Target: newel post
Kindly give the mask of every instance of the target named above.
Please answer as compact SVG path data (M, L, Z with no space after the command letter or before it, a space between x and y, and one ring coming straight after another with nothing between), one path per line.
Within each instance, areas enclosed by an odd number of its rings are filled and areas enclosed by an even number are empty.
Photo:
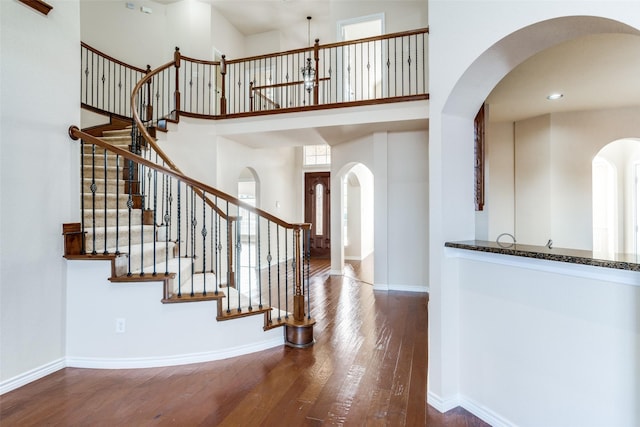
M302 273L303 267L301 252L302 254L301 241L301 229L297 227L294 231L294 239L295 243L294 254L295 267L294 276L294 318L297 321L303 321L305 316L304 298L304 294L302 290L303 277Z
M315 69L316 71L315 76L313 101L314 105L318 105L319 101L319 76L320 72L319 65L319 40L317 37L314 44L314 53Z
M226 55L222 55L221 58L220 65L221 83L222 84L221 88L220 111L220 115L226 115L226 83L225 76L227 72L226 67Z
M148 122L152 121L153 115L153 108L152 101L151 86L152 80L150 79L147 83L147 91L146 96L147 100L146 105L146 121ZM151 71L151 67L148 63L147 66L145 73L147 76Z
M254 83L255 82L251 81L249 83L249 90L250 112L253 112L254 110L254 104L253 87Z
M174 94L175 108L175 118L177 121L181 105L181 97L179 89L179 71L181 59L180 49L176 46L174 54L175 79L175 90Z
M309 233L310 228L310 224L297 224L294 229L294 240L295 244L294 253L294 260L295 264L294 275L294 305L293 320L288 320L285 325L285 337L286 345L298 348L303 348L311 346L315 343L313 335L313 327L316 321L309 316L305 314L305 278L308 284L308 277L305 277L304 270L305 246L303 242L304 235ZM308 290L307 285L307 308L310 309Z

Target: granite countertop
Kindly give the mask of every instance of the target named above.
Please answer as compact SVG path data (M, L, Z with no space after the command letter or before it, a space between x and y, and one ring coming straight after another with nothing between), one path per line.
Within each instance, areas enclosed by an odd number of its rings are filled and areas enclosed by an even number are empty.
M633 254L617 254L613 256L595 253L591 251L561 248L555 248L550 249L545 246L514 244L510 242L500 242L500 244L491 241L475 240L468 241L446 242L445 247L475 251L539 259L569 263L602 267L633 271L640 271L640 256Z

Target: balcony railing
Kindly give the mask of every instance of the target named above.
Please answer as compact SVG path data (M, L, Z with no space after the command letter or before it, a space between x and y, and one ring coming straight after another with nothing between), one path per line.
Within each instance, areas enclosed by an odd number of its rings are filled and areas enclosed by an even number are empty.
M142 94L146 110L144 121L151 121L162 128L163 120L176 120L181 115L205 118L235 117L346 106L428 99L427 28L344 42L322 45L317 40L313 46L279 53L229 60L223 55L219 61L207 61L186 57L176 48L172 66L164 67L147 82L146 93ZM148 71L124 64L83 45L83 78L82 101L85 105L117 114L130 115L130 107L121 107L123 98ZM315 71L312 87L306 88L301 70L309 63Z
M130 102L130 97L136 85L150 69L148 65L146 70L120 61L105 54L84 43L81 43L81 105L88 109L100 112L107 112L125 118L131 118L132 114Z

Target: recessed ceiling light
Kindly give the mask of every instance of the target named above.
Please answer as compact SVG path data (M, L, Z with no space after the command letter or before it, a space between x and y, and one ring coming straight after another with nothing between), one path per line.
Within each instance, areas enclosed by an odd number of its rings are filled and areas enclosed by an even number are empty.
M551 93L553 94L549 94L547 97L548 100L557 100L563 98L564 95L561 93Z

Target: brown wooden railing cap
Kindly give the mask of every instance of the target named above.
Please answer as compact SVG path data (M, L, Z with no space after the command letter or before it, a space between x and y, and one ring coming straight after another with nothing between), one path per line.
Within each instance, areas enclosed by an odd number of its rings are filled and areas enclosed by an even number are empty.
M145 73L145 70L141 68L125 63L108 55L85 43L81 41L81 46L92 52L97 54L112 62L114 62L120 65L125 67L130 68L141 73Z

